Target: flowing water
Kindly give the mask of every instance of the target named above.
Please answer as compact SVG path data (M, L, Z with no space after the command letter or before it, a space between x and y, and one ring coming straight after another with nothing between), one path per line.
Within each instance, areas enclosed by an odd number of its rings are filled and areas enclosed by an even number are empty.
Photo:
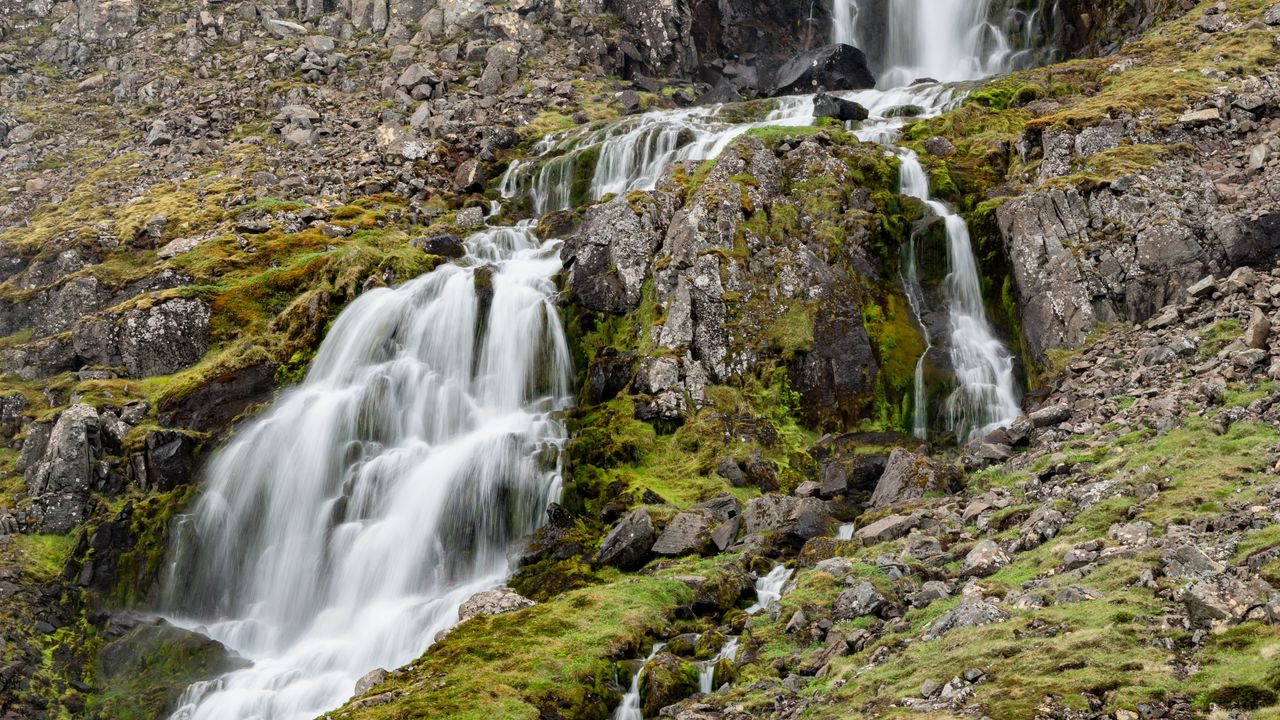
M757 601L745 610L748 615L768 609L770 605L781 598L786 583L794 571L780 564L772 569L768 574L758 580L756 584Z
M833 0L833 42L851 44L864 50L872 67L877 69L879 87L907 86L920 77L949 82L978 79L1006 71L1026 57L1028 52L1014 50L1000 23L992 22L990 0ZM1020 17L1015 13L1009 24L1019 24Z
M612 715L612 720L644 720L640 705L639 685L643 671L643 665L633 674L628 691L624 695L620 703ZM646 663L659 653L667 644L658 642L644 661Z
M178 526L171 560L182 569L169 575L166 607L177 624L198 629L251 660L254 666L188 689L174 718L312 718L350 697L356 680L374 667L396 667L417 657L438 631L456 623L458 605L472 594L504 580L511 545L540 525L547 503L559 495L557 456L565 431L553 414L570 402L570 361L560 321L550 298L556 289L551 278L560 268L557 242L539 243L526 226L488 229L468 239L468 258L401 285L364 293L334 322L303 385L285 394L264 417L238 432L208 469L205 492Z
M726 659L733 660L736 656L740 641L739 637L730 637L714 658L701 664L699 668L699 691L705 694L717 689L713 686L716 666L720 661Z
M965 221L940 202L930 199L927 176L914 152L904 150L899 153L901 193L922 200L932 212L944 222L947 241L949 272L943 283L949 306L949 352L957 387L945 402L949 425L962 439L981 434L1002 425L1006 425L1022 413L1018 400L1015 369L1012 355L996 336L985 314L976 260ZM916 385L923 391L922 365L917 364ZM917 423L923 413L917 403ZM908 273L914 277L915 270L913 262Z
M558 451L566 437L556 414L571 402L569 354L552 299L560 243L535 239L528 221L513 227L490 227L467 239L467 257L393 289L372 290L356 300L335 320L303 385L284 394L262 418L240 429L209 466L203 495L173 528L163 608L174 623L206 633L253 662L252 666L188 688L174 719L289 720L311 718L344 702L361 676L375 667L397 667L420 655L438 631L455 623L460 602L506 578L510 548L542 522L545 506L559 494ZM549 136L536 162L513 164L499 186L503 197L525 199L536 217L611 193L653 189L673 163L714 158L733 140L756 126L812 124L811 97L782 98L767 114L746 121L724 106L653 112ZM879 90L839 94L868 106L872 117L854 130L861 139L892 146L905 119L890 110L911 104L929 116L953 107L964 95L939 82L897 87L922 74L945 80L979 77L1006 68L1010 55L983 14L986 3L955 0L895 0ZM923 171L913 154L890 146L903 162L902 192L921 198L947 226L949 273L945 288L951 319L948 346L958 386L946 403L950 427L978 429L1010 421L1018 412L1011 360L983 315L977 267L962 219L929 197ZM791 572L780 565L758 582L756 613L778 600ZM862 31L864 0L845 0L850 38ZM639 719L638 675L615 719ZM917 430L922 433L923 384L917 390ZM904 286L912 281L915 263L907 262Z

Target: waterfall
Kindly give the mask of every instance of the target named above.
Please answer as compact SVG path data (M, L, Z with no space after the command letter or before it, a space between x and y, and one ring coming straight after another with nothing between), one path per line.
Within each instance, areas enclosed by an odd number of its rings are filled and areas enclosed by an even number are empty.
M1021 414L1018 398L1013 358L995 334L985 314L977 266L966 222L942 203L929 197L928 179L915 153L902 149L899 153L901 193L922 200L932 213L944 222L947 240L949 273L943 282L949 308L949 352L957 385L956 390L947 398L948 428L955 430L959 439L963 440L1009 423ZM921 398L918 394L916 416L923 415ZM923 391L922 369L917 365L918 384ZM908 272L916 273L913 265Z
M714 683L715 669L719 662L726 659L733 660L736 656L740 641L739 637L733 637L728 639L717 654L711 659L701 664L699 668L699 691L704 694L709 693L716 689Z
M949 82L977 79L1009 70L1017 56L1001 26L989 20L991 0L833 0L833 41L855 45L866 52L871 63L878 71L878 84L882 87L906 86L920 77Z
M667 645L661 642L654 645L651 652L632 676L629 688L612 715L612 720L644 720L640 704L639 685L645 664L659 653Z
M566 436L557 414L571 402L570 360L553 299L561 243L535 239L532 219L513 227L487 227L466 240L466 257L399 286L366 292L341 313L323 342L304 383L284 393L263 417L239 429L206 470L204 490L189 512L174 521L162 606L174 623L207 634L253 662L252 666L187 688L174 719L302 720L339 706L369 669L400 666L419 656L439 631L455 623L460 602L506 578L511 547L541 524L545 507L560 493L559 453ZM946 340L958 387L946 401L948 423L962 436L1009 421L1019 413L1012 359L984 315L976 262L963 219L928 195L928 181L915 154L892 146L907 119L889 109L917 104L928 117L955 106L963 94L939 82L900 87L922 74L945 80L979 77L1009 66L1008 42L985 18L988 3L965 0L893 0L881 63L885 89L841 94L868 107L872 117L854 130L860 139L881 144L902 159L902 192L921 199L946 224L949 270L944 288L951 322ZM534 161L513 162L498 186L503 198L527 198L537 217L613 193L653 189L674 163L711 159L752 127L813 123L811 97L780 98L763 118L745 121L722 106L652 112L551 135L538 144ZM859 38L878 0L838 0L845 38ZM791 571L779 565L757 583L758 600L747 613L762 612L780 597ZM616 718L639 719L638 674ZM915 430L923 433L923 364L917 365ZM907 258L903 286L916 282L913 260Z
M397 667L419 656L438 631L456 622L458 605L473 593L503 582L512 545L540 525L546 505L559 494L558 452L566 433L554 414L570 402L570 359L552 296L556 289L551 277L561 268L558 242L538 242L526 225L486 229L467 240L467 258L393 288L367 291L343 311L324 340L304 383L283 395L262 418L241 429L211 463L202 496L179 522L165 589L165 607L176 623L205 633L253 662L252 666L188 688L173 718L209 720L231 718L309 719L346 701L359 677L374 667Z
M745 610L748 615L768 609L770 605L781 598L786 583L794 571L780 564L772 569L768 574L758 580L756 584L757 601Z
M752 122L735 122L723 116L724 106L717 105L670 111L653 111L625 118L603 126L586 126L548 137L534 150L542 156L542 162L531 176L525 175L533 166L514 162L500 180L499 189L504 199L529 194L535 215L567 209L574 204L575 184L580 184L584 202L598 200L606 195L653 189L674 163L714 159L735 139L756 127L809 125L813 122L812 103L807 95L775 99L775 106L760 119ZM584 171L582 163L590 163ZM581 182L588 175L589 182Z

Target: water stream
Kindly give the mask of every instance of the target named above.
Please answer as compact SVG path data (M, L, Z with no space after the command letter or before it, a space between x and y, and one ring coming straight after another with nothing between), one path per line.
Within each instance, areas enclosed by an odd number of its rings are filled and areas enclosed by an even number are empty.
M395 668L421 655L438 631L456 623L458 605L473 593L504 581L510 549L543 521L545 506L560 494L558 451L566 437L556 414L571 402L571 371L566 342L553 301L561 243L535 238L532 219L510 227L487 227L466 240L466 257L394 288L366 292L341 313L323 342L304 383L282 395L261 418L241 428L210 463L200 499L174 524L162 610L177 624L203 632L252 661L253 666L187 688L174 719L303 720L343 704L360 677L375 667ZM902 161L902 192L920 198L947 227L949 273L945 286L951 327L946 342L958 384L946 403L949 426L964 434L1010 421L1018 412L1012 361L983 314L977 266L962 219L928 195L927 179L915 155L892 145L907 120L891 110L914 104L928 117L953 107L964 95L940 82L902 86L921 74L948 80L977 77L1006 68L1010 55L982 13L987 3L952 0L900 0L891 16L890 51L882 56L881 89L840 95L867 106L872 117L854 130L860 139L883 144ZM714 159L731 141L755 127L813 123L811 97L782 98L766 113L748 122L721 106L644 113L605 125L577 128L545 138L534 161L512 164L499 187L504 198L526 200L535 217L613 193L654 189L674 162ZM779 566L759 581L756 613L779 598L791 571ZM867 16L862 0L847 0L849 37L857 37ZM639 719L637 677L615 719ZM916 430L924 435L924 384L917 382ZM916 279L914 262L906 262L904 286Z
M358 678L374 667L396 667L417 657L438 631L456 622L458 605L473 593L500 583L508 573L508 549L542 522L545 506L559 495L558 449L566 433L552 414L570 403L570 360L552 295L556 290L551 278L560 269L559 242L538 242L526 226L486 229L467 240L468 257L397 287L366 292L345 310L330 329L303 384L284 394L265 416L239 431L208 467L205 492L177 526L164 604L175 623L204 632L254 662L252 667L189 687L174 718L310 718L345 701Z

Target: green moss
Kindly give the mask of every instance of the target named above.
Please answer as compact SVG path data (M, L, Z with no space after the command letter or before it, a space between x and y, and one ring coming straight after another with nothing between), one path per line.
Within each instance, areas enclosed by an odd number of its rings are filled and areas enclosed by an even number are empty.
M389 703L359 710L351 706L333 713L333 718L383 720L413 717L447 717L459 720L530 719L549 716L604 720L621 696L605 686L615 675L611 659L639 656L648 638L666 625L669 612L692 598L692 592L685 584L673 580L633 577L569 593L553 601L511 614L479 617L462 624L399 675L370 690L370 695L393 691L400 694Z
M809 307L801 303L794 303L767 328L764 335L769 345L784 361L789 362L799 354L810 352L813 345L813 314Z
M76 541L75 535L18 534L11 536L11 541L15 547L17 557L23 566L32 576L44 581L52 581L61 576Z
M222 646L200 635L165 625L144 625L125 636L108 644L97 654L96 675L101 684L100 691L92 697L91 706L98 717L109 717L120 720L146 720L167 715L174 708L181 694L191 683L212 678L244 664L233 660Z
M1227 345L1243 336L1244 328L1237 319L1229 318L1218 321L1200 333L1201 342L1197 352L1197 360L1203 361L1215 356L1224 349Z
M168 492L149 497L134 504L129 519L129 531L132 541L130 547L121 553L117 562L114 601L124 607L137 606L147 601L158 579L169 545L169 531L172 518L187 506L194 491L194 486L182 486Z

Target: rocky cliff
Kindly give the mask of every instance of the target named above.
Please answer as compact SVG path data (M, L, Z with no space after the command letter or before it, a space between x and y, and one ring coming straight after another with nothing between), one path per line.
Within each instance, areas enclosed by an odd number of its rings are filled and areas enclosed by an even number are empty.
M943 239L921 203L898 193L898 160L828 118L809 128L757 127L710 160L671 167L654 190L617 194L542 218L539 233L564 238L561 309L579 376L561 498L522 552L509 590L468 603L463 622L410 665L373 672L334 717L608 718L655 641L669 644L644 666L641 708L686 720L903 715L1073 718L1266 717L1280 702L1272 659L1279 621L1280 311L1279 7L1248 2L993 2L992 19L1037 54L1025 70L973 86L952 112L906 125L901 143L921 153L934 192L963 214L973 232L989 315L1020 353L1027 416L969 445L909 439L914 369L937 317L916 321L902 278L902 248L913 237L936 259ZM153 618L173 520L199 491L201 465L220 440L302 376L332 320L353 297L445 264L497 196L500 174L515 161L536 162L543 135L706 99L745 101L769 95L779 66L830 37L831 9L819 3L400 0L186 2L0 0L0 539L0 712L5 717L162 718L186 685L241 665L218 644ZM760 580L781 564L792 570L776 603L754 607ZM939 258L921 265L925 293L940 293L946 267ZM737 117L758 119L773 106L761 101L731 106ZM941 359L927 365L930 388L951 382ZM699 694L698 663L712 662L712 693Z

